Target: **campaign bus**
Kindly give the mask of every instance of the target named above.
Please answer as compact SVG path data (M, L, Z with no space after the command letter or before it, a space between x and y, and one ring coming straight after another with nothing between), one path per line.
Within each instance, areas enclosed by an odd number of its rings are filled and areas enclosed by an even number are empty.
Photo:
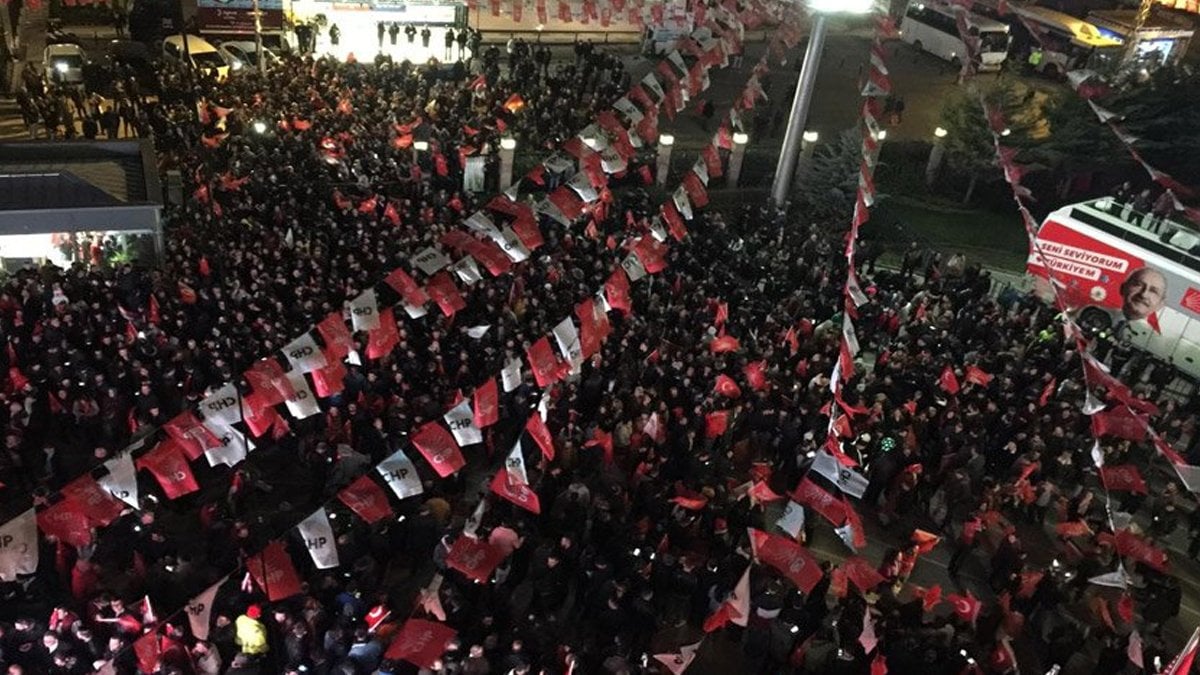
M1126 341L1156 356L1190 376L1200 379L1200 231L1187 224L1134 210L1131 206L1108 197L1063 207L1048 215L1037 232L1037 245L1031 249L1026 270L1034 276L1038 293L1048 301L1052 299L1047 270L1051 271L1058 292L1083 328L1092 332L1110 331L1117 340Z
M946 7L914 2L909 5L901 22L899 33L902 40L921 50L953 63L961 61L968 52L961 38L954 11ZM1000 69L1007 56L1009 47L1009 25L975 14L968 13L966 18L969 31L979 37L979 62L976 67L981 71L995 71Z

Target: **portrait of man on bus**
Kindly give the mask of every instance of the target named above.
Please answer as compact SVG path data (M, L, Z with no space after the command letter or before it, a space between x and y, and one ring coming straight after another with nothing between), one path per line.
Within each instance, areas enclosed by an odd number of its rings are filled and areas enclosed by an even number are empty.
M1167 282L1165 276L1157 270L1147 267L1143 267L1131 272L1120 288L1122 299L1122 311L1126 320L1146 319L1151 315L1161 310L1164 305L1167 288Z

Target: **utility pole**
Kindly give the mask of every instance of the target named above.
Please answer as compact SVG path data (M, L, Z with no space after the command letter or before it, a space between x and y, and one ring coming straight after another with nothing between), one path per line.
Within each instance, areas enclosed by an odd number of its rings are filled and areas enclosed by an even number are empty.
M253 0L252 9L254 17L255 40L256 50L256 57L259 75L266 75L266 61L263 47L261 13L259 4L259 0Z
M1131 31L1127 37L1125 60L1126 63L1134 63L1137 53L1136 48L1138 40L1138 34L1148 21L1156 0L1141 0Z

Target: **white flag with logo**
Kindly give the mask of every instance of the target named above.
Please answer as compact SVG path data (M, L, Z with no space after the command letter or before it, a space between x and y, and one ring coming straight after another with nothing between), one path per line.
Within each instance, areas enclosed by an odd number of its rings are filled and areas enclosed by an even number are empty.
M1200 466L1181 464L1173 464L1172 466L1188 491L1195 493L1200 493Z
M1118 567L1115 571L1089 578L1089 583L1102 586L1117 588L1127 588L1129 584L1129 577L1124 568L1123 563L1118 563Z
M212 610L219 587L229 578L225 577L218 581L201 593L188 601L186 608L192 635L199 640L208 640Z
M660 218L656 216L650 221L650 232L654 239L661 243L666 241L668 234L667 230L663 225Z
M817 453L812 465L812 469L835 484L841 491L856 498L862 498L868 485L868 480L860 474L840 464L835 457L823 450Z
M489 325L476 325L478 326L473 326L467 329L467 334L474 339L480 339L487 333L491 326Z
M289 413L297 419L301 420L320 413L319 405L304 376L299 372L294 371L285 373L294 393L293 397L285 401Z
M409 318L415 319L423 317L428 313L426 308L423 306L414 305L404 302L402 304L405 311Z
M326 360L323 354L311 333L306 332L285 346L283 350L293 368L302 373L308 373L326 366Z
M781 516L776 522L776 526L794 539L797 539L805 524L805 512L803 506L793 501L789 500Z
M312 558L315 566L319 569L330 569L340 565L334 534L324 507L320 507L311 515L305 519L297 526L306 547Z
M686 190L681 186L675 190L672 196L673 201L680 214L687 220L692 220L694 216L692 209L691 202Z
M582 200L589 203L599 200L599 193L593 186L591 181L587 174L583 172L577 172L568 182L568 186L574 190Z
M231 424L241 420L240 401L241 397L234 383L227 383L209 395L200 402L199 408L205 421L221 424Z
M506 364L501 372L502 385L505 393L511 392L520 386L522 380L521 373L521 359L511 359Z
M620 112L630 120L631 124L637 125L644 117L643 113L633 104L631 100L626 97L622 97L613 103L613 108Z
M429 247L417 253L412 260L413 264L420 269L427 275L431 276L438 271L449 265L451 262L447 256L439 250L433 247Z
M857 357L860 351L860 348L853 323L850 319L849 313L843 314L843 322L842 333L851 357Z
M460 446L465 446L483 442L481 431L474 423L474 415L469 401L465 399L445 413L443 417L453 436Z
M413 461L400 449L384 460L376 467L377 471L400 500L423 493L423 487Z
M464 534L473 538L477 538L477 531L487 510L487 499L480 499L470 517L465 521L463 531Z
M665 97L665 93L657 79L652 73L648 73L641 81L645 88L652 92L656 101L660 101Z
M35 573L38 566L38 534L35 510L31 509L0 526L0 581L10 582L16 580L18 575Z
M207 449L204 454L211 467L221 464L233 467L245 459L249 452L255 449L255 445L244 433L237 430L231 426L218 423L205 424L220 441L220 446Z
M354 331L368 331L377 329L380 325L377 298L374 289L368 289L350 301L349 306L352 324Z
M140 507L136 470L131 454L127 452L123 452L103 463L108 473L97 480L98 484L113 496L136 509Z
M519 437L506 459L505 464L510 479L515 482L524 485L528 485L528 478L523 455L522 445Z
M506 226L504 227L499 236L493 236L493 240L503 251L512 262L517 263L527 260L530 256L530 252L511 228Z
M453 264L451 268L458 277L468 286L472 286L482 280L482 276L478 267L474 259L470 256L466 256Z
M630 282L636 282L648 274L642 262L635 252L631 251L621 263L621 266L628 277Z
M490 237L500 232L491 219L483 211L477 211L464 221L467 227L473 231Z
M582 351L578 331L571 318L567 316L551 330L560 351L564 357L568 361L575 367L581 366L583 362Z

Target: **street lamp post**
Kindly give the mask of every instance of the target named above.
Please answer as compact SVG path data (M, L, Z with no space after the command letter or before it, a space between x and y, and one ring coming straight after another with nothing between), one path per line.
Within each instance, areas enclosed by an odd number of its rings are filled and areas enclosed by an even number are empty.
M934 132L934 139L929 156L926 169L926 179L927 185L932 186L936 179L939 170L944 158L945 148L943 140L948 134L947 130L941 127L937 127Z
M670 167L670 160L675 139L672 134L663 133L659 135L656 169L656 183L661 186L666 184L667 179Z
M803 133L800 154L800 161L797 169L802 181L811 167L815 147L819 139L819 133L814 130L810 130Z
M499 157L500 161L500 191L508 189L512 185L513 164L516 142L514 138L510 137L501 138L499 145L500 147Z
M803 135L814 91L827 29L828 13L865 13L871 10L874 0L808 0L808 6L814 17L785 135L772 185L771 196L775 205L782 205L786 200L794 177Z
M253 0L252 8L254 19L255 40L256 56L259 75L266 75L266 62L263 51L262 28L261 14L259 0Z
M748 135L742 132L735 132L732 136L733 146L730 158L730 162L728 174L728 185L736 187L739 180L744 158L746 146L749 140Z

